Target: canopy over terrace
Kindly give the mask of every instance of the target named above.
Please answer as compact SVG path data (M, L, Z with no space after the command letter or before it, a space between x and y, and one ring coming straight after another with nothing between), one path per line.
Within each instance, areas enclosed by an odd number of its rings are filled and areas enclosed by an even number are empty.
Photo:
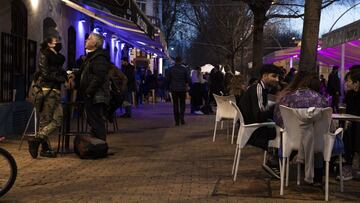
M331 66L336 65L345 69L350 67L355 64L360 64L360 20L355 22L333 31L324 35L323 35L321 47L318 48L318 55L317 57L318 61ZM269 54L263 58L264 63L272 63L277 61L300 56L300 47L295 47L293 48L285 49L273 52L274 53Z
M103 27L107 30L113 32L121 40L129 44L146 52L153 53L160 57L164 58L168 58L168 54L166 48L166 43L161 37L160 31L146 33L153 28L142 23L142 30L138 26L132 22L122 18L107 11L104 11L104 8L100 10L100 9L85 4L79 3L80 1L61 0L64 4L94 19L95 20L94 25L96 27Z

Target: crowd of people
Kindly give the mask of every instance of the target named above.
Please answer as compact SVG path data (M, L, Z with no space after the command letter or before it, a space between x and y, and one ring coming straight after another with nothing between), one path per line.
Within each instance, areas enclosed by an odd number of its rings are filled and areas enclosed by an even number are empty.
M282 105L293 108L303 108L314 107L321 108L332 107L334 113L340 113L339 105L346 106L346 113L360 116L360 111L358 103L360 102L359 82L360 72L359 65L354 65L347 74L345 78L346 84L345 90L342 94L338 66L334 66L328 78L328 83L324 76L304 71L298 71L294 68L291 68L288 73L282 68L274 65L266 64L261 68L261 75L259 79L251 78L247 84L244 75L234 75L229 71L224 74L219 70L219 66L215 66L209 74L203 74L198 66L191 72L189 80L191 101L191 113L196 114L204 114L210 112L215 105L212 95L234 95L236 99L236 103L243 115L245 124L258 123L269 121L274 121L279 127L283 128L284 126L278 105ZM305 163L305 182L316 186L322 185L323 169L323 158L321 153L315 153L308 143L312 143L314 136L304 136L308 138L302 140L303 150L297 157L297 161ZM353 159L359 159L360 143L360 138L355 135L359 134L359 123L353 122L346 125L344 138L345 158L346 162L343 168L343 179L348 180L352 179L352 167ZM276 132L275 128L263 127L256 130L249 139L248 144L258 147L265 150L275 150L273 149L268 149L268 142L276 137ZM263 167L266 171L276 178L280 178L280 173L277 154L276 150ZM269 103L270 97L275 98L275 102ZM341 95L345 96L341 103ZM206 106L209 110L204 110Z
M113 122L114 114L117 108L123 107L125 111L122 118L132 118L132 105L141 103L149 100L149 92L154 92L163 101L172 99L175 126L185 125L185 103L187 91L191 97L191 104L190 113L195 114L211 114L215 105L213 94L222 95L235 95L236 102L243 115L245 124L258 123L273 120L280 127L284 126L278 105L283 105L294 108L318 107L323 108L331 106L336 114L339 110L339 103L346 105L346 113L360 116L359 104L360 100L360 71L359 64L351 67L345 78L346 84L345 92L342 92L337 66L333 67L327 82L324 76L302 71L296 71L293 67L286 75L284 69L268 63L262 67L259 78L252 78L247 82L243 75L235 75L225 66L225 74L220 70L220 66L216 64L210 73L203 73L199 66L190 71L183 65L181 56L175 59L175 65L166 70L165 76L141 67L134 67L127 57L122 57L121 70L110 62L108 55L102 48L103 40L102 36L92 32L86 41L86 56L81 56L77 62L78 70L67 72L62 68L66 57L60 54L61 45L56 37L50 37L42 42L39 58L39 68L34 77L32 93L33 102L38 114L40 126L35 138L28 140L30 154L33 158L37 158L41 144L40 156L49 157L56 157L56 153L50 146L49 137L62 123L61 85L63 85L68 89L77 89L81 96L78 99L83 101L91 135L106 142L106 120ZM352 165L354 159L359 159L358 155L360 148L360 138L356 135L360 133L360 123L352 122L346 126L344 141L346 162L343 173L344 179L348 180L352 178ZM310 148L304 145L305 156L299 155L297 160L305 162L305 182L321 185L323 173L322 155L315 152L314 163L306 163ZM256 130L247 143L268 151L268 142L276 137L276 128L263 127ZM279 179L278 153L269 153L273 156L263 165L264 169L275 177ZM276 104L269 103L270 96L276 98ZM340 102L343 94L344 100Z
M283 121L280 113L279 106L282 105L293 108L301 108L316 107L321 108L332 107L334 113L338 113L341 93L340 79L338 75L338 67L334 66L327 83L323 75L319 77L317 73L313 73L302 71L290 71L286 77L281 68L274 65L267 65L262 66L261 72L261 76L258 82L240 90L231 93L237 96L237 103L243 115L246 124L259 123L271 120L275 122L279 127L284 127ZM303 135L301 150L297 157L297 161L305 163L305 182L315 185L322 185L323 169L323 160L322 153L314 153L313 149L310 144L315 136L308 132L309 135ZM353 178L353 171L352 167L354 158L358 164L360 147L359 126L359 122L351 122L346 124L344 139L343 137L345 151L344 155L346 162L342 172L344 180L349 180ZM345 78L346 84L344 95L343 106L346 106L346 113L360 116L359 102L360 96L359 88L360 82L360 65L354 65L350 69ZM263 127L256 130L249 139L248 144L267 150L268 141L275 138L276 133L274 128ZM272 153L274 156L262 167L268 172L275 177L280 179L277 153ZM276 101L275 105L268 103L270 93L275 95ZM235 92L241 92L238 96ZM241 86L236 85L238 89Z

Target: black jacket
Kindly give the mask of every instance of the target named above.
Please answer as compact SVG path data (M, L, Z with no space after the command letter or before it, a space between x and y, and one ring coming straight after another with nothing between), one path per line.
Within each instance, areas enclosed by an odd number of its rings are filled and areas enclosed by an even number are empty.
M65 61L65 57L59 53L55 54L52 50L46 49L40 51L39 59L39 63L38 65L41 79L40 82L40 86L43 87L51 88L56 89L61 89L61 84L65 82L67 78L67 76L66 72L62 67Z
M129 62L128 65L123 67L123 72L126 76L128 81L127 80L127 85L128 91L134 92L135 90L136 92L136 87L135 72L135 68L136 67L132 66Z
M244 120L245 124L249 124L253 123L264 122L268 121L268 119L272 119L273 111L273 109L270 109L268 105L267 90L261 83L259 83L249 87L245 93L242 96L240 100L240 105L239 107L244 118Z
M103 103L108 104L110 99L110 91L109 89L110 85L108 72L109 74L110 64L108 58L105 52L101 49L97 49L95 52L91 52L87 55L86 59L82 65L80 71L76 77L80 77L80 91L83 96L85 100L91 100L92 104L99 103Z
M332 71L329 76L328 81L327 87L328 93L332 96L334 96L337 92L340 96L340 80L338 76L338 74L339 73Z
M186 90L187 84L189 83L190 79L189 73L185 67L181 65L175 65L171 67L170 67L168 71L166 72L167 76L167 80L169 84L169 87L170 91L179 92L185 92Z

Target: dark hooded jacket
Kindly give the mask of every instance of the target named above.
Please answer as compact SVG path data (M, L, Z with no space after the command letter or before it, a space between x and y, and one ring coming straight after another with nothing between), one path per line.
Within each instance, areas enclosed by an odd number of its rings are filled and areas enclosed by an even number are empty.
M80 79L80 85L79 89L85 100L91 100L92 104L101 103L109 104L110 97L109 82L109 77L108 72L109 74L110 65L108 57L102 49L98 49L93 52L91 52L87 55L86 59L82 65L80 70L81 74Z

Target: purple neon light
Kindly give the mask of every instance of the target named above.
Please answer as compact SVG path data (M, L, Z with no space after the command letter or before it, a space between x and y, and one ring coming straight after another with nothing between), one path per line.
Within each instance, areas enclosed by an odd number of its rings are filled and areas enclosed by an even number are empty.
M84 23L81 21L79 21L77 26L77 30L76 45L78 47L76 51L76 58L78 58L82 55L84 55L85 45L85 32L86 34L85 27L85 23Z
M341 55L342 45L338 45L336 46L322 49L318 49L318 53L317 60L325 64L341 66ZM360 64L360 40L350 41L345 43L345 68L347 69L355 64ZM300 47L291 48L286 50L282 50L274 52L264 57L264 63L273 63L277 61L286 59L300 55Z

